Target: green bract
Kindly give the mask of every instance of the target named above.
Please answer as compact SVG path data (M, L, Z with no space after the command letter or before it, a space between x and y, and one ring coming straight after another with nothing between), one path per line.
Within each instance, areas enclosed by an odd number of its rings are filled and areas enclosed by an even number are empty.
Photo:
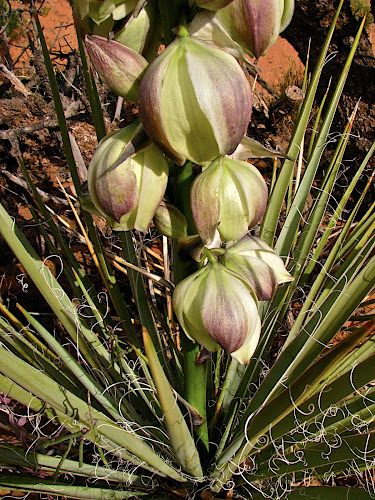
M105 137L100 143L91 161L88 174L88 186L91 199L95 207L115 230L129 230L134 228L144 232L148 229L156 210L164 195L168 178L168 162L158 148L152 144L121 161L121 155L137 131L137 123L123 129L113 132Z
M213 263L209 262L206 266L182 281L177 286L173 295L173 305L177 317L186 334L211 352L216 351L220 345L223 349L242 364L247 363L254 352L259 340L261 326L257 308L256 298L250 286L238 275L217 262Z
M270 300L277 287L282 283L292 281L293 277L288 273L281 258L277 255L275 251L259 238L253 236L245 235L239 242L226 249L224 255L220 256L220 261L228 268L237 273L251 285L259 300Z
M254 166L246 162L234 160L227 157L220 157L198 176L193 183L191 190L191 207L195 223L204 244L211 244L217 228L223 241L236 241L243 237L263 216L266 208L268 189L262 176Z
M140 113L142 122L148 134L154 142L181 166L187 158L197 164L213 160L218 156L233 152L245 134L250 120L252 98L250 85L236 60L228 54L215 47L208 46L184 36L177 37L151 65L147 70L141 84L140 97Z
M102 80L112 91L130 101L137 102L139 95L139 90L142 77L148 65L148 63L140 54L118 42L104 37L93 35L91 36L87 35L85 39L85 45L93 65Z

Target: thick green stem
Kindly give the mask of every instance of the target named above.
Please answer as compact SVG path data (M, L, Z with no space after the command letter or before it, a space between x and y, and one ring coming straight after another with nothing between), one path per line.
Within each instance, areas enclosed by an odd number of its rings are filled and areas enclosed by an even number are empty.
M181 340L184 359L184 371L185 375L184 386L184 397L199 413L205 419L204 423L194 428L196 433L205 450L208 451L209 442L207 421L206 406L207 378L207 361L201 364L196 364L197 357L199 353L200 349L198 344L193 342L183 334ZM175 203L185 216L188 223L188 234L197 234L191 211L190 202L190 189L194 176L193 165L188 161L182 169L180 174L175 178L174 189L174 193ZM177 244L174 244L174 283L178 283L198 269L199 264L195 262L187 257L185 258L178 253Z

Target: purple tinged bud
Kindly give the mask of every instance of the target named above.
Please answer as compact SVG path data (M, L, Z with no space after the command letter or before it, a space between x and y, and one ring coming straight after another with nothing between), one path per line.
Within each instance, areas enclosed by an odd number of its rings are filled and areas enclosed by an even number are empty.
M218 48L200 43L187 36L177 37L149 67L142 80L140 94L140 113L142 122L151 139L169 156L181 165L188 159L199 164L213 160L217 156L233 152L245 134L251 115L252 96L250 86L240 66L234 58Z
M243 51L258 59L266 50L276 42L279 34L289 23L292 17L294 9L294 0L234 0L225 7L214 13L199 13L193 20L189 27L189 31L195 38L210 41L232 52L238 52L238 47L241 47Z
M282 260L273 249L260 239L252 236L246 235L237 243L227 248L224 254L219 257L220 262L227 267L238 274L251 285L259 300L270 300L280 283L291 282L293 278L286 269Z
M111 90L128 101L138 102L140 84L148 63L140 54L118 42L107 38L95 35L88 35L85 39L85 45L91 61L100 78Z
M260 319L258 313L256 299L250 286L237 275L217 262L210 263L178 284L173 295L173 303L176 315L181 325L188 337L196 341L211 352L216 351L220 346L233 357L243 364L247 363L254 352L260 336Z
M246 162L234 160L228 157L221 157L216 160L194 180L191 190L191 208L195 223L202 240L206 245L211 243L214 237L216 229L219 231L222 241L237 241L243 237L251 227L258 223L265 213L268 193L267 186L262 176L254 166Z
M168 161L157 147L152 144L123 157L124 152L139 131L139 124L133 124L123 129L110 133L100 143L91 161L88 173L88 187L91 201L95 208L95 214L100 213L115 230L126 230L135 229L146 232L164 195L168 178Z

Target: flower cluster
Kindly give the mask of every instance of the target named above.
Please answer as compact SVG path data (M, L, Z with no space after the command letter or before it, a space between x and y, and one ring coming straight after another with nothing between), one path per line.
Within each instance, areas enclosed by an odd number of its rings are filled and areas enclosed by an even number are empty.
M77 24L83 37L92 65L106 85L120 96L139 104L140 122L111 133L101 141L90 165L88 184L93 211L105 218L114 229L147 231L153 221L160 232L179 241L181 248L194 248L194 258L199 261L199 269L176 285L173 297L175 313L186 335L212 352L221 347L241 363L247 363L253 354L260 337L261 322L258 313L258 301L269 300L279 284L292 280L279 256L260 239L248 234L261 221L266 209L268 193L266 183L257 169L246 161L246 134L252 111L252 91L243 66L245 53L260 57L290 21L293 5L290 0L198 0L189 3L193 15L190 23L182 22L176 30L176 38L156 56L162 37L156 2L139 2L132 0L74 0ZM189 162L196 164L198 173L191 185L189 211L192 215L197 234L190 233L178 199L165 200L167 183L173 184L176 175L168 178L171 164L174 173ZM241 151L241 159L234 153L238 147Z

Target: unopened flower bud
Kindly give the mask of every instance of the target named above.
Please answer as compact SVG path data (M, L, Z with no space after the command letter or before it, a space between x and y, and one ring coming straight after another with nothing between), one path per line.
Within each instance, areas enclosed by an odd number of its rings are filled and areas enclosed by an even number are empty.
M245 235L239 242L227 248L224 254L219 257L220 262L228 268L237 273L251 285L259 300L270 300L272 296L279 284L292 281L293 278L286 269L282 260L273 249L260 239L256 237Z
M142 122L151 139L181 166L187 159L199 164L213 160L217 156L233 152L245 134L251 115L252 98L250 85L237 61L231 56L218 48L205 45L192 39L188 36L178 36L148 68L142 80L140 94L140 113Z
M226 157L219 157L193 181L191 192L191 208L195 224L204 243L209 244L213 240L216 228L219 232L222 241L237 241L245 235L263 216L266 208L268 191L267 186L262 176L254 166L246 162L239 161Z
M114 21L124 18L132 12L138 3L138 0L73 0L73 4L80 18L83 19L88 16L98 25L111 17Z
M88 188L92 202L97 210L115 230L129 230L134 228L140 231L146 232L164 195L168 178L168 162L156 145L150 144L135 151L132 141L139 131L139 125L136 123L123 129L110 133L100 143L91 161L88 173ZM129 150L129 155L123 153Z
M149 2L141 12L136 16L132 15L124 21L123 26L115 32L113 39L132 49L140 54L148 61L152 61L156 56L162 37L162 33L161 24L157 17L157 7L156 2Z
M187 223L186 219L182 213L174 206L167 203L161 202L156 211L154 218L154 222L157 229L160 233L166 236L171 238L178 239L185 237L187 234Z
M136 102L138 101L140 85L143 75L148 65L147 61L138 53L116 41L95 35L87 35L85 39L85 45L91 61L101 79L112 91L130 101Z
M210 41L232 52L239 46L249 55L259 58L271 46L275 43L280 32L286 28L292 17L294 9L294 0L233 0L228 6L213 13L199 13L193 20L189 27L189 31L195 38Z
M173 296L173 303L175 312L180 324L189 338L196 341L208 350L214 352L220 346L242 364L247 364L255 350L259 340L261 324L257 308L257 302L251 287L237 275L217 262L209 262L206 266L182 281L176 286Z

